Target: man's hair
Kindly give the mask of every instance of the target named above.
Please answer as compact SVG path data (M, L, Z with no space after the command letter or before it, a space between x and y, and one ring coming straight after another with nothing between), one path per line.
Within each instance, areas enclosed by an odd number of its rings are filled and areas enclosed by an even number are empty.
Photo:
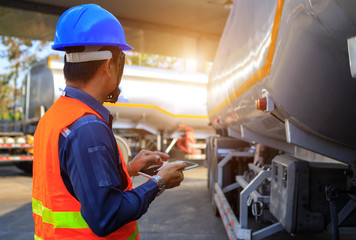
M64 66L63 70L66 81L71 82L81 82L85 83L91 79L95 74L100 66L105 62L105 60L101 60L85 62L73 63L67 61L65 55L64 62ZM104 46L98 51L108 50L112 52L114 64L118 62L118 59L121 49L116 47L108 46ZM72 47L66 47L65 49L66 53L83 52L85 48L84 46L74 46Z

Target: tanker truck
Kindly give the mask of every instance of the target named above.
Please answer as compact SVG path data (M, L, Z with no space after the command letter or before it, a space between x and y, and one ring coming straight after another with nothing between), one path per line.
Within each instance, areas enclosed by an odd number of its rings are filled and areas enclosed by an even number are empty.
M121 83L121 94L117 102L112 104L104 103L113 116L113 131L124 158L126 162L142 149L165 151L173 157L197 160L205 159L205 138L214 134L213 130L209 125L206 107L206 94L207 74L182 72L138 66L127 65L124 70L123 79ZM6 123L0 123L0 162L12 162L27 172L32 172L32 157L33 137L38 122L41 117L61 95L65 87L65 81L63 73L63 58L55 57L51 57L31 66L24 80L22 92L22 105L24 116L22 120Z
M349 71L355 64L353 38L356 34L356 2L345 0L235 0L220 41L208 82L208 116L217 134L207 139L208 187L215 214L221 217L230 239L287 239L300 236L305 239L340 239L356 239L356 109L354 105L356 93L356 74Z

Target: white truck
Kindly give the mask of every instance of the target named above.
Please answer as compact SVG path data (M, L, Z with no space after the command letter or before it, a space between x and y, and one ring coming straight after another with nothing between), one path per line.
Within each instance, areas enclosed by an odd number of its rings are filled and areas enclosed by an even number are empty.
M206 86L208 78L207 74L197 73L191 73L137 66L126 65L124 70L123 79L121 83L121 94L116 104L105 104L113 116L113 131L126 162L129 161L131 157L141 149L159 150L184 158L200 160L205 159L205 140L207 136L213 135L214 131L209 125L206 107L206 99L207 93ZM24 110L24 119L14 122L0 122L0 162L13 162L22 169L28 172L32 172L32 156L33 136L37 123L41 117L61 95L65 85L63 73L63 58L50 57L45 60L32 66L24 81L22 95L22 106Z
M208 114L212 125L218 134L207 140L208 186L216 213L220 215L225 225L229 239L273 239L287 233L297 237L300 235L307 239L339 239L340 234L347 239L356 239L356 109L354 105L356 93L356 80L351 76L347 40L356 35L356 1L337 0L235 0L220 42L208 84ZM321 235L313 235L316 231Z

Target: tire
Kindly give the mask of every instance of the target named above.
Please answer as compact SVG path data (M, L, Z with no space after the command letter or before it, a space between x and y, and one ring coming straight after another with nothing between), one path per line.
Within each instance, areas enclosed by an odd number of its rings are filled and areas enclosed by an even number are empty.
M126 140L123 138L117 135L115 135L115 138L119 148L120 149L123 156L124 160L126 164L131 160L131 150Z

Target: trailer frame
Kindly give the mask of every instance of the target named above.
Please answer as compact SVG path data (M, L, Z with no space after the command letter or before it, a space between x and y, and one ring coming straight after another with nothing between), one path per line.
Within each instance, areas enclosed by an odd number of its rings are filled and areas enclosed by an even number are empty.
M252 164L248 164L249 169L254 171L258 174L248 183L243 176L239 175L236 176L236 182L229 185L223 188L222 186L223 176L223 169L226 164L235 157L253 157L254 153L237 151L229 151L226 155L218 164L218 181L215 185L214 189L215 189L214 199L230 240L231 239L258 240L272 235L285 229L280 222L278 222L266 227L253 232L248 226L248 210L251 200L265 204L269 204L270 196L262 195L256 190L260 184L271 176L271 169L264 170ZM240 192L239 221L232 210L230 205L226 198L225 193L240 187L244 189Z

